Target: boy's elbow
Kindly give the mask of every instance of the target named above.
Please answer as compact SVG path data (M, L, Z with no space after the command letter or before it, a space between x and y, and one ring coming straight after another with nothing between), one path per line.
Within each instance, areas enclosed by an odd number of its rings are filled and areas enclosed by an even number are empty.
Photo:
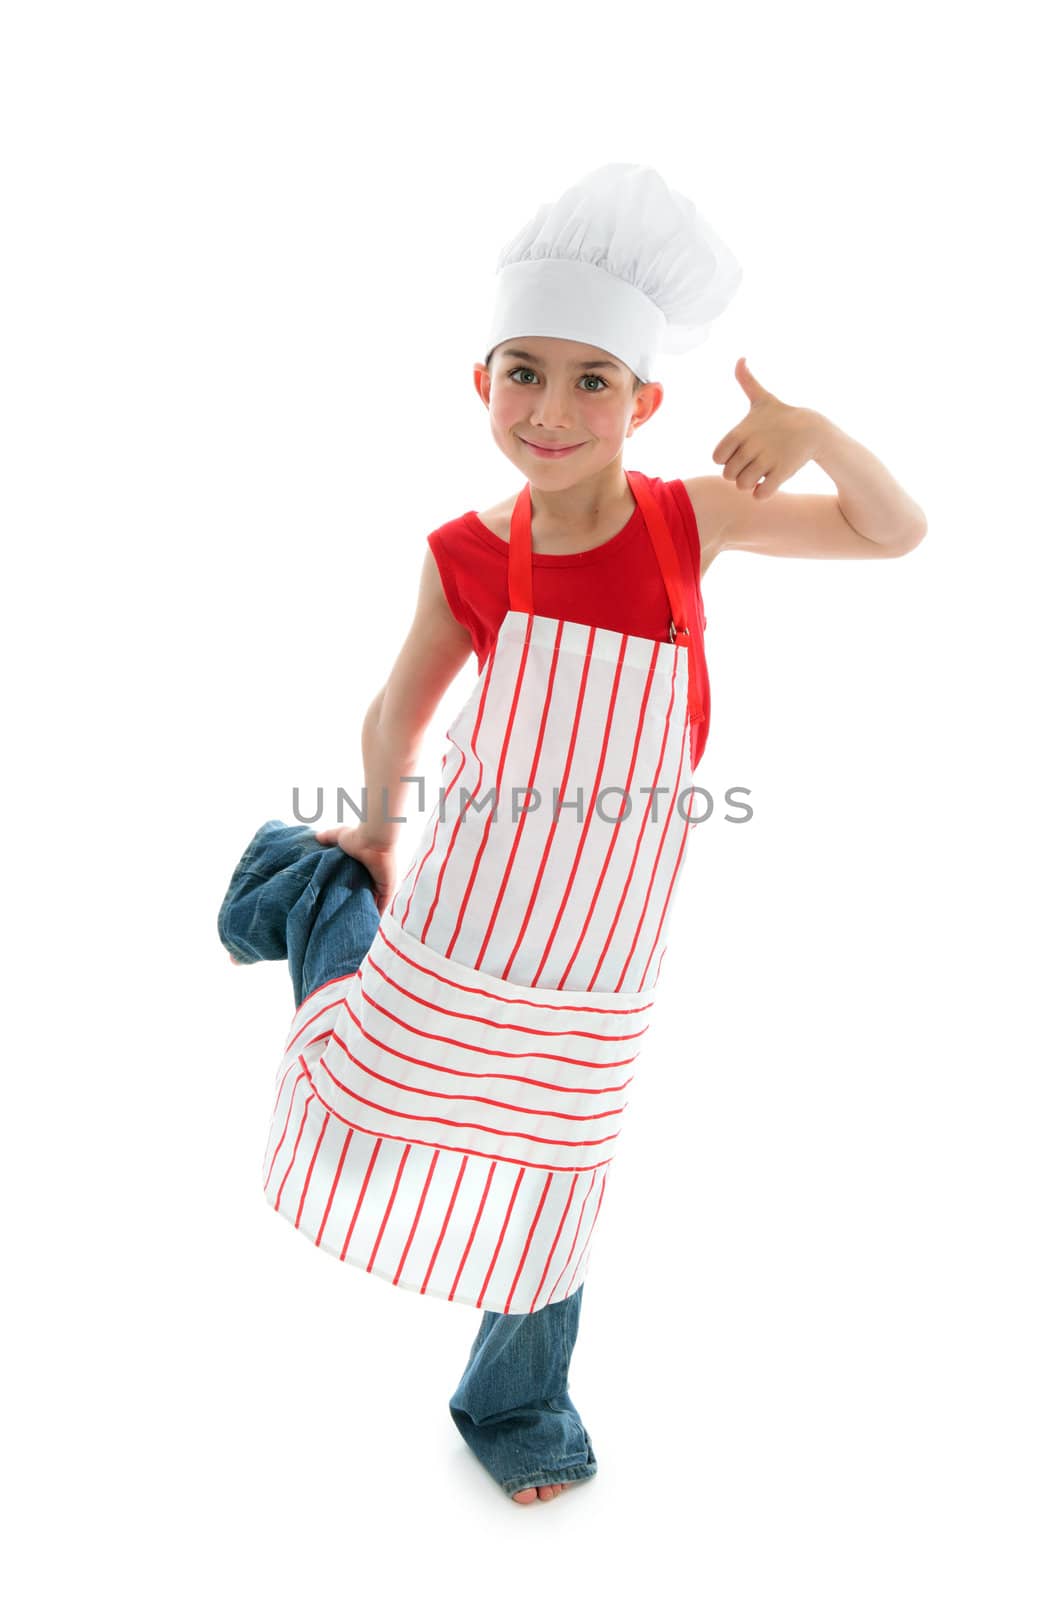
M362 725L362 735L367 735L377 730L380 720L385 691L384 685L378 692L367 708Z
M390 688L387 683L374 698L365 717L364 731L374 735L383 741L390 740L395 748L402 748L409 753L417 752L421 746L430 717L422 706L417 706L401 700L400 694L393 694L387 712L387 692Z
M918 547L926 536L927 530L927 522L925 516L910 526L903 537L892 547L892 554L903 557Z

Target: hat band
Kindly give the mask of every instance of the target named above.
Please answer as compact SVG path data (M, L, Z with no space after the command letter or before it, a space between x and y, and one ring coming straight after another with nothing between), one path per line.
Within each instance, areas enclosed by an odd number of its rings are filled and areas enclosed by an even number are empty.
M583 261L557 257L546 257L513 262L498 270L487 352L508 338L543 336L589 343L619 358L643 381L653 381L651 376L666 320L659 308L641 291L605 269Z

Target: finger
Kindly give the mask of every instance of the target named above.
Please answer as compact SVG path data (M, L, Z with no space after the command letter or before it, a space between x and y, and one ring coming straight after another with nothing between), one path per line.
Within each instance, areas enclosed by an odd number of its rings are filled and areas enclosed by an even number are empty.
M337 827L330 827L315 832L315 836L318 841L322 843L329 843L337 841L339 830Z
M742 490L753 489L766 470L762 457L756 456L739 471L736 481L738 488Z
M772 453L763 453L755 464L757 471L757 480L752 486L756 499L765 498L774 493L791 474L788 463L784 466L781 460L777 460Z
M735 374L741 386L752 402L759 401L769 397L770 392L760 383L750 370L745 357L740 357L735 369Z
M718 465L726 464L741 442L741 436L737 430L733 430L722 439L713 451L711 459Z
M758 455L758 450L752 441L744 441L733 453L727 462L723 471L722 476L730 481L736 479L741 472Z

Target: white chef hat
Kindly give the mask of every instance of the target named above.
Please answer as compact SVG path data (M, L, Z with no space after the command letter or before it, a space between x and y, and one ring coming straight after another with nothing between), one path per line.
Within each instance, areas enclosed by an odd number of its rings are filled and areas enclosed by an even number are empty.
M690 200L670 188L651 166L612 162L595 169L552 202L543 205L499 254L487 353L504 340L525 335L557 337L592 344L620 358L642 381L654 381L657 353L681 354L704 342L711 324L730 302L743 276L739 265Z

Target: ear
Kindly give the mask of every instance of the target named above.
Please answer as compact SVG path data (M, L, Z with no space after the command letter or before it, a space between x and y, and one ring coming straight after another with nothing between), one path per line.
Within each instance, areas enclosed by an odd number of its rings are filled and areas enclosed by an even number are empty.
M490 375L488 366L484 363L475 363L473 371L473 377L476 390L485 405L489 405Z
M661 382L646 383L635 397L629 432L643 425L653 416L663 402L664 392Z

